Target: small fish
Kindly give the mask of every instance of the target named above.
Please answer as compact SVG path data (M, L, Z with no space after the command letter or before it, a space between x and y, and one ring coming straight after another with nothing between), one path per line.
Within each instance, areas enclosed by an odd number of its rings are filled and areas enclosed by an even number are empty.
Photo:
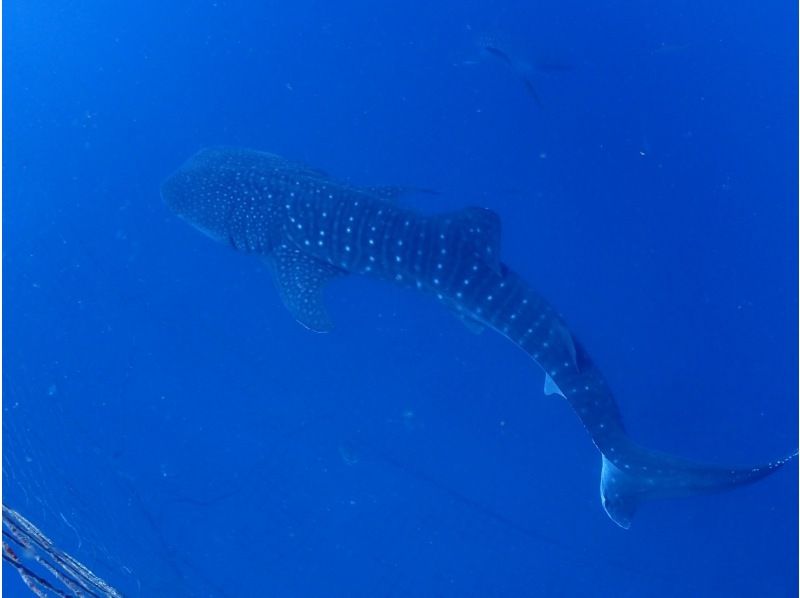
M540 97L538 93L530 79L524 77L523 82L526 90L531 96L534 100L538 106L542 107L542 102Z

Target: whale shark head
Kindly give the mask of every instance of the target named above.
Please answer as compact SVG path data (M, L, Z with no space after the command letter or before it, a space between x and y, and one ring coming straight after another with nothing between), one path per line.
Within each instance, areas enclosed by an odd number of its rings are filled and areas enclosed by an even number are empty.
M203 150L193 156L186 162L162 184L161 191L162 198L171 211L214 240L223 241L229 237L229 218L238 199L235 192L235 186L230 185L236 173L219 167L219 163L212 159L214 150Z

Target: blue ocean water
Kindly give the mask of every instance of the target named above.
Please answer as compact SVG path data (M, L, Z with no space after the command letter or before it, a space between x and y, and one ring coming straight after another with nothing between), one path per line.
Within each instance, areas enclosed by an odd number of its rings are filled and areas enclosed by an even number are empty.
M355 183L414 185L442 192L403 200L428 213L481 204L503 217L503 258L558 307L611 383L632 436L648 446L715 463L754 464L786 455L797 447L797 162L797 6L781 2L362 2L51 2L17 0L4 2L3 275L3 500L43 529L56 543L129 596L797 596L797 463L753 486L722 494L646 504L627 531L609 521L598 498L599 455L565 401L542 394L542 375L522 352L491 331L476 336L428 297L355 276L332 283L325 296L337 328L329 335L310 334L286 314L263 263L207 240L168 211L158 194L161 182L198 148L218 144L258 148L297 159ZM4 563L3 589L13 596L27 593L17 574Z

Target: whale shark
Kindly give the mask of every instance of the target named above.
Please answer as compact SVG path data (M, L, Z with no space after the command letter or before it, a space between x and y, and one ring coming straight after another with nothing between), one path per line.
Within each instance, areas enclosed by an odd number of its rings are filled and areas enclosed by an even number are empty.
M412 190L400 186L362 187L334 179L323 171L271 153L231 147L211 147L194 154L163 183L160 193L169 209L198 230L237 251L257 256L268 263L284 305L299 323L317 334L331 331L332 323L323 301L323 288L332 279L353 275L374 277L425 292L461 319L472 330L490 329L504 336L530 356L544 372L544 394L562 397L572 407L601 455L600 496L603 508L614 522L627 530L639 506L646 500L712 493L752 483L778 470L798 453L758 466L734 467L701 463L645 448L630 438L608 383L560 314L501 259L501 223L497 213L479 206L433 215L422 214L403 204L399 197Z

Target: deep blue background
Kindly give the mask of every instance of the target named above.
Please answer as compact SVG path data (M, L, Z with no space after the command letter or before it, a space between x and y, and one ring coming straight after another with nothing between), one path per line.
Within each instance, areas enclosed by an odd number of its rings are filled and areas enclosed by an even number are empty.
M607 519L598 500L599 457L566 403L541 394L541 375L522 352L492 333L475 336L428 298L370 281L349 278L332 284L326 297L338 328L328 336L311 335L287 316L260 261L214 244L166 211L158 186L189 154L211 143L246 146L281 153L359 183L401 183L440 189L443 195L409 200L422 210L439 211L475 203L496 209L504 220L504 259L558 306L610 380L633 436L649 446L722 463L754 463L782 456L797 446L797 8L790 2L705 1L391 2L134 2L17 0L4 2L3 499L43 528L54 540L130 596L795 596L797 583L797 464L755 486L720 495L648 504L626 532ZM515 72L480 48L487 37L528 70L542 103L533 102ZM5 570L5 590L25 592L13 571Z

